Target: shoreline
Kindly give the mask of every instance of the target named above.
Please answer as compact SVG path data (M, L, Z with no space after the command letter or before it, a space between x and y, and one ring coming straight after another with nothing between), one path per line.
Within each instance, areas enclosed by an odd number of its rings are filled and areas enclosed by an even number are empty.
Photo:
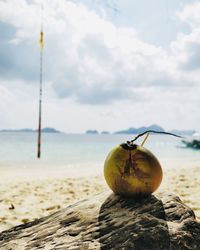
M73 169L48 169L44 168L38 171L38 168L32 169L23 168L19 171L13 171L13 168L11 169L0 168L1 175L0 188L0 231L8 229L14 226L28 222L41 217L46 216L75 202L81 199L83 199L108 189L107 185L100 170L96 172L95 168L91 171L84 169L78 171ZM155 193L165 192L169 193L173 193L179 196L184 203L193 209L198 220L200 220L200 202L198 198L199 194L200 172L200 166L190 167L169 168L163 169L163 180L160 187Z

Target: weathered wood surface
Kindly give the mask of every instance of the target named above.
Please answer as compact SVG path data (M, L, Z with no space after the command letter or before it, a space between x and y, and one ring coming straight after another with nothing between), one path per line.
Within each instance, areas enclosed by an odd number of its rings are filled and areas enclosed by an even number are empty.
M19 250L52 249L56 250L61 249L73 250L84 249L121 249L154 250L182 250L187 249L196 250L200 250L200 223L196 221L193 211L179 200L177 196L160 194L160 195L137 199L127 199L114 195L109 192L105 192L79 202L55 213L47 217L42 218L36 221L13 228L0 234L0 249Z

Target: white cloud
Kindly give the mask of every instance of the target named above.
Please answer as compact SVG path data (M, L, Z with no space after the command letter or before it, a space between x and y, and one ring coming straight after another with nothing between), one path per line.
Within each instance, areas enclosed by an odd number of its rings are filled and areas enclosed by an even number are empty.
M73 96L80 102L89 103L104 103L123 98L131 98L132 88L149 81L145 79L140 79L140 73L152 65L153 58L162 53L161 49L143 42L138 37L134 29L120 28L116 27L112 23L101 18L94 12L89 10L81 4L77 4L60 0L61 1L46 1L44 12L44 21L46 46L45 51L46 74L46 78L54 82L54 88L60 97ZM4 20L16 27L17 31L13 40L24 42L28 41L36 36L36 29L38 32L39 19L38 21L39 6L37 3L29 5L23 1L20 2L24 9L22 16L18 10L11 18L10 8L4 3L1 10L4 14ZM26 72L31 72L31 66L27 68L27 61L23 64ZM29 47L24 48L19 46L15 48L26 49L30 49L34 46L32 42ZM25 77L31 78L35 72L28 77L23 71ZM36 62L34 62L32 69L36 69ZM36 59L36 53L33 58ZM23 22L27 19L27 23ZM22 59L26 61L26 57ZM20 56L17 53L16 57Z
M182 33L178 34L177 40L172 43L171 47L173 52L176 59L177 66L181 69L183 74L185 73L189 76L192 81L197 81L199 77L200 62L199 58L200 54L200 30L199 26L200 22L200 18L199 14L200 8L200 3L198 2L194 2L196 3L186 5L183 9L182 11L177 13L178 18L184 23L185 23L189 24L191 29L189 33L188 34L184 34Z
M79 119L81 122L82 129L87 129L92 121L90 128L117 130L118 128L154 123L159 123L164 126L173 127L198 127L195 123L200 118L195 107L198 103L199 80L200 74L199 70L200 64L198 60L200 53L200 31L197 26L200 18L195 14L200 5L191 5L185 8L178 15L180 20L190 24L192 31L188 34L178 34L177 39L166 49L143 42L134 28L118 27L98 14L82 4L61 0L45 0L44 5L44 24L45 38L44 61L44 74L46 94L46 106L44 114L46 125L52 125L68 131L80 131ZM7 81L6 91L11 94L13 89L15 97L7 104L14 107L14 112L19 114L31 110L34 115L29 117L30 125L34 121L37 115L37 109L34 105L37 98L37 82L39 66L39 54L38 37L40 26L40 1L25 2L25 0L0 2L0 20L9 27L14 27L0 46L0 53L3 58L0 62L1 82ZM23 126L24 121L12 121L12 115L7 115L7 123L13 126ZM102 117L105 112L105 107L112 115L112 119L106 115ZM193 113L189 120L185 115L185 110L189 114ZM191 85L196 89L193 93L190 89ZM22 93L17 92L16 89L20 89ZM4 100L10 100L7 95ZM27 101L26 96L32 98Z
M200 3L198 2L196 2L192 4L187 4L182 10L177 13L177 15L182 22L186 22L188 24L193 28L194 27L198 27L200 24L200 19L199 15L200 11Z

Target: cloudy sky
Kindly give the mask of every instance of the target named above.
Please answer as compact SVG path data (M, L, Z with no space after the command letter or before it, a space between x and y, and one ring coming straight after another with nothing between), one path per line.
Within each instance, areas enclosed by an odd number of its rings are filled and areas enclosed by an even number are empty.
M22 128L27 127L36 128L38 121L39 67L39 34L41 22L41 2L43 2L43 21L45 41L44 54L43 126L51 126L66 132L83 132L87 129L93 129L114 131L131 127L135 127L157 123L167 129L199 129L200 117L200 2L196 0L86 0L0 0L0 128Z

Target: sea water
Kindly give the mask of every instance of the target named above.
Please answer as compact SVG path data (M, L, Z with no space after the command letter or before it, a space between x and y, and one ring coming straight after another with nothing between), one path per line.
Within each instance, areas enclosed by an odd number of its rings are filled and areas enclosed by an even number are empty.
M0 132L0 167L15 168L16 166L29 167L45 166L48 168L57 168L61 167L76 168L82 170L85 168L90 169L95 168L93 167L102 168L105 159L110 150L117 145L127 140L133 139L136 135L96 134L76 134L54 133L42 133L41 155L41 159L37 159L37 133L7 132ZM152 151L154 155L156 155L164 169L165 167L190 166L199 165L200 161L200 151L185 148L181 141L181 139L165 135L155 135L151 134L145 144L145 147ZM136 142L140 144L142 139L141 139Z

